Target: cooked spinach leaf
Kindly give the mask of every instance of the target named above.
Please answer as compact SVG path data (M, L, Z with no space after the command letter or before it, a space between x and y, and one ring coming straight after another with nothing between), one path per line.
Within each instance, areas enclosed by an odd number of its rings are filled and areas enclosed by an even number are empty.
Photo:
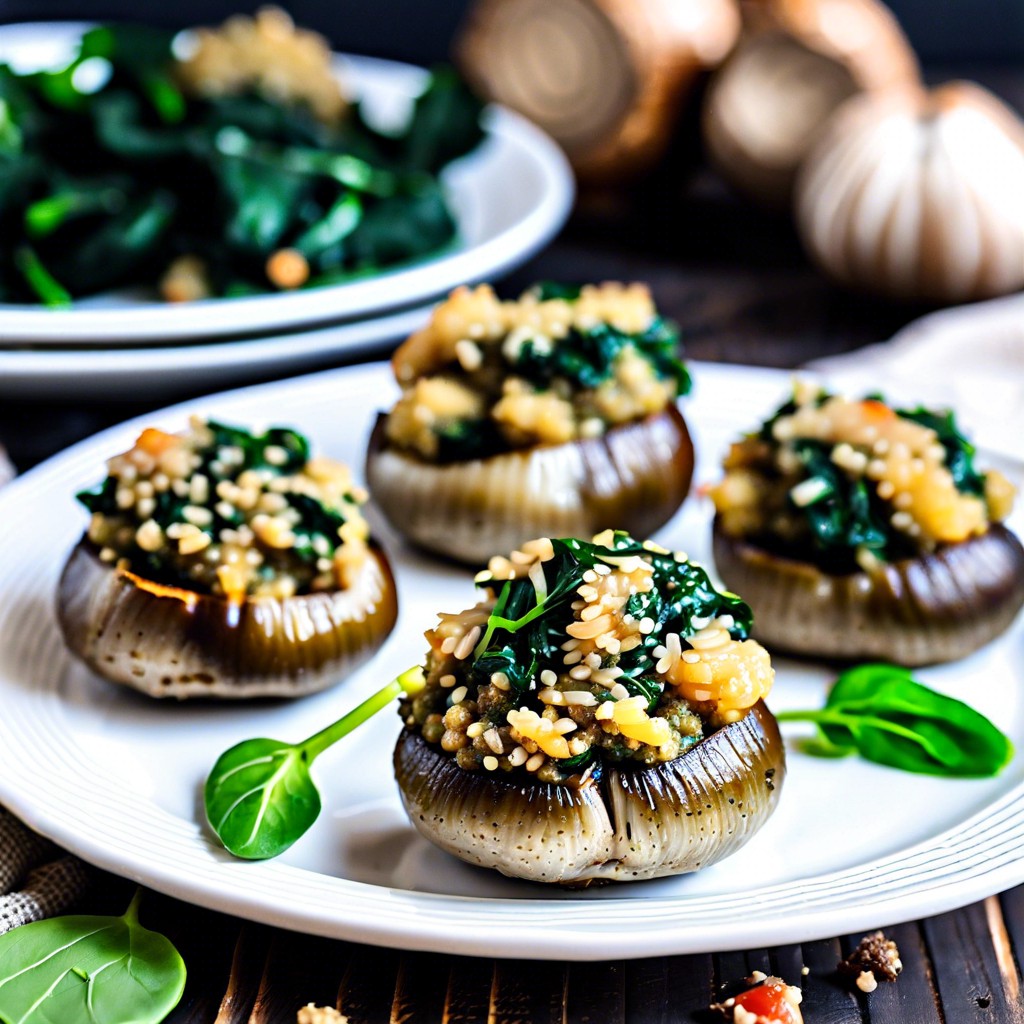
M155 285L173 261L184 254L198 258L213 294L244 295L274 287L265 270L269 257L280 248L296 248L310 265L307 287L341 281L440 252L456 242L456 225L437 177L439 170L480 143L480 105L451 69L438 69L416 103L405 128L393 135L373 129L355 110L339 127L317 123L305 107L274 103L257 94L200 97L183 94L176 81L169 31L115 24L86 32L75 57L64 69L21 75L0 64L0 273L0 294L7 301L64 305L75 297L126 285Z

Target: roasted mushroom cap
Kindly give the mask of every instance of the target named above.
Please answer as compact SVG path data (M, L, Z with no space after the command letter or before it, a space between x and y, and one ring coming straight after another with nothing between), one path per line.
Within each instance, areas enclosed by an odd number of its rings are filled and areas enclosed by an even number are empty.
M451 755L427 744L420 734L406 728L399 738L394 755L395 772L405 807L413 824L428 840L469 863L496 869L509 876L569 886L585 886L592 882L636 880L690 872L714 863L739 849L764 823L776 807L785 773L784 749L776 721L763 702L758 702L742 720L721 728L672 761L644 768L606 766L602 775L585 777L578 785L542 783L528 776L502 777L495 773L462 770Z
M373 498L395 529L425 548L471 564L483 564L494 551L513 550L530 537L591 535L609 527L626 530L636 536L649 536L672 516L688 493L694 462L694 448L681 413L674 404L640 421L611 427L603 436L554 445L540 445L480 459L437 465L386 446L385 415L379 416L369 446L366 473Z
M389 563L382 552L372 547L354 586L348 588L280 599L259 596L237 604L222 598L155 583L101 561L95 545L83 538L72 552L59 583L57 605L59 623L70 650L100 675L156 697L195 697L240 698L270 696L300 696L329 687L366 660L389 634L397 618L397 596Z
M717 521L712 534L715 565L726 585L741 592L754 611L754 634L771 649L842 659L885 659L908 667L953 660L972 653L1007 629L1024 602L1024 549L1014 533L995 523L984 534L962 542L940 546L935 552L915 558L880 564L875 571L831 576L810 563L779 556L747 541L726 534Z

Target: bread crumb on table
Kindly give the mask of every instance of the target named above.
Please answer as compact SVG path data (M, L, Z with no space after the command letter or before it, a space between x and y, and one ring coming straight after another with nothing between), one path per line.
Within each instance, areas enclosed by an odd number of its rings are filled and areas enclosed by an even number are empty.
M297 1017L297 1024L348 1024L348 1018L332 1007L319 1007L310 1003L299 1009Z
M866 993L874 991L879 980L895 981L903 967L896 943L886 938L883 932L877 931L863 937L852 953L836 966L839 974L853 981L857 988Z

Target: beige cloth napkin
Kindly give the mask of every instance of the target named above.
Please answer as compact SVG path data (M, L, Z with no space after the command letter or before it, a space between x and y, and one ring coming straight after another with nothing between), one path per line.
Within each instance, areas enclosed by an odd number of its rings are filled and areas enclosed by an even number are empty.
M819 373L835 388L852 394L879 391L895 401L949 407L957 413L958 422L979 447L1024 460L1024 293L1009 297L945 310L917 320L887 342L850 353L810 363L807 368Z

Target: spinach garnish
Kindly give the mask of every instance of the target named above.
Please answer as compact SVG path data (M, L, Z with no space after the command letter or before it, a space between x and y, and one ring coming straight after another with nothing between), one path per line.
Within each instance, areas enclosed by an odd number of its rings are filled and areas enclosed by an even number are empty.
M1011 741L989 720L964 703L941 694L915 681L910 670L887 664L867 664L848 669L838 677L822 709L777 712L778 721L811 721L818 727L818 741L804 745L807 752L821 756L845 756L856 752L871 761L912 772L953 777L988 777L998 774L1014 755Z
M210 285L217 295L249 294L272 287L264 267L276 248L296 248L309 263L309 285L341 281L441 251L456 242L456 226L436 174L448 163L473 149L483 137L478 118L482 107L451 69L437 69L401 131L387 135L373 128L355 109L338 128L319 124L305 107L274 104L256 94L200 98L184 94L175 80L170 31L114 24L90 30L82 38L78 55L62 70L21 75L0 64L0 231L6 241L0 253L0 295L7 301L65 305L74 297L132 284L153 285L176 257L191 253L205 264ZM85 66L106 69L106 79L87 85L81 72Z
M297 744L266 738L244 740L221 755L208 776L204 790L205 813L209 825L230 853L242 859L266 859L279 855L305 834L318 817L321 807L320 794L310 774L311 763L321 754L401 694L414 695L425 686L422 669L415 667L405 671L354 709L326 728Z
M24 925L0 936L0 1020L7 1024L51 1024L55 1022L91 1021L95 1024L159 1024L178 1003L184 989L187 968L168 938L142 927L138 920L139 889L124 916L62 916Z

